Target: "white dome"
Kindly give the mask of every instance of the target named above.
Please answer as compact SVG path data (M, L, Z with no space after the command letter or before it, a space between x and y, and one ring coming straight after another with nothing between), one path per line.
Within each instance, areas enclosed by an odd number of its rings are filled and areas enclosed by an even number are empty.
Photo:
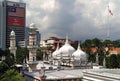
M11 35L15 36L15 32L12 30L10 34Z
M77 49L72 55L76 61L77 60L86 61L87 57L86 58L86 53L81 50L80 45L81 44L78 44L78 48Z
M66 37L66 42L65 43L59 50L59 54L62 54L62 56L71 56L72 54L75 50L68 42L68 39Z
M31 23L30 26L30 28L35 28L35 23Z
M59 54L59 44L57 44L57 48L56 49L52 54L53 58L56 58Z

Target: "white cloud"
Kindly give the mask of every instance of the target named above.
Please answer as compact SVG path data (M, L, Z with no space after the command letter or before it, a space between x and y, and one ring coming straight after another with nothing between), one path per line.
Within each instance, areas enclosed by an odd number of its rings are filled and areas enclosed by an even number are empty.
M112 39L119 39L119 36L118 36L120 29L119 27L120 23L119 18L120 20L120 14L119 16L120 11L120 7L119 5L120 1L118 0L24 0L24 3L25 1L27 5L26 12L26 19L27 25L28 25L33 22L36 23L37 26L42 35L44 35L44 38L50 36L54 35L55 36L63 36L67 33L70 34L71 37L69 38L77 40L82 39L86 39L89 37L93 37L91 38L97 37L104 38L105 40L105 35L109 25L110 25L110 29L112 30L110 33ZM111 11L112 9L113 15L114 16L108 15L108 4L109 4ZM12 1L16 1L18 0L14 0ZM118 29L115 29L116 28Z

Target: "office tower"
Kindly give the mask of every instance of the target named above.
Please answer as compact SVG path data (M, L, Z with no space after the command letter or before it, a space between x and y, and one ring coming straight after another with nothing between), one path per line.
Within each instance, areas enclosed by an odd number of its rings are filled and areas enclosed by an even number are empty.
M0 26L1 30L2 31L0 37L1 35L2 45L1 43L1 48L4 49L8 48L10 45L10 33L13 29L15 31L16 35L16 43L18 43L20 41L24 41L25 37L25 16L26 18L25 13L26 9L26 5L25 3L17 2L8 1L4 0L5 1L1 2L1 21L2 25Z

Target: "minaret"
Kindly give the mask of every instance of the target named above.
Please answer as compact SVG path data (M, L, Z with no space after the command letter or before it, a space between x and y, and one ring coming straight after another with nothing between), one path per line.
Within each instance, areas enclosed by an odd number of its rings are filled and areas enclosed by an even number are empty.
M16 61L16 52L17 48L16 45L15 32L12 30L10 34L10 48L9 46L10 53L14 54L14 57Z
M36 32L37 28L36 28L34 23L33 23L31 24L30 25L29 39L29 45L27 47L29 50L29 62L35 62L36 60L36 51L38 48L37 44L36 43Z

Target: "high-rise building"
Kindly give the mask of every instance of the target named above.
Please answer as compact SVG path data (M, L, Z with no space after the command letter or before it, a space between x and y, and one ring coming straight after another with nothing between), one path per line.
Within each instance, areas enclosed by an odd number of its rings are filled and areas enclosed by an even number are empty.
M4 0L5 1L0 2L1 6L0 4L0 17L1 15L0 19L1 17L0 22L1 20L0 25L0 34L1 32L0 37L0 47L3 49L5 49L9 47L10 45L10 33L13 29L15 31L16 35L16 43L20 42L18 41L23 41L25 38L25 16L26 18L25 13L26 9L26 5L25 3L17 2L8 1Z

